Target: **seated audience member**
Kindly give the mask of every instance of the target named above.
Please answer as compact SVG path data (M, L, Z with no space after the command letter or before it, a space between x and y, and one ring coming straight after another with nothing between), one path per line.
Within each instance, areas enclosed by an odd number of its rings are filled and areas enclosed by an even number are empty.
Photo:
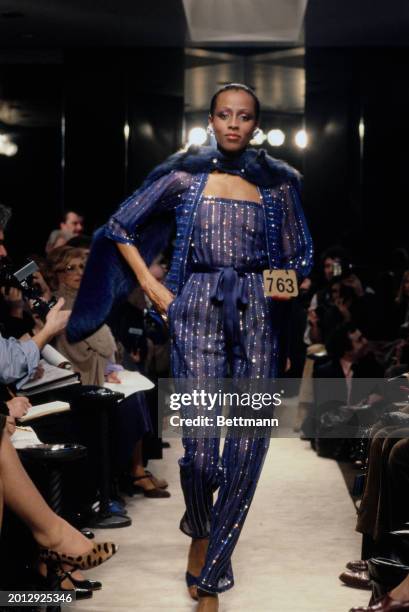
M358 512L357 531L370 536L372 540L382 546L387 540L387 535L390 531L404 529L409 515L409 504L406 496L402 496L402 491L407 489L409 482L409 421L408 408L404 408L402 417L399 424L386 424L381 420L372 427L370 435L371 442L369 451L368 470L363 497Z
M142 493L147 497L165 498L171 495L162 489L168 484L145 472L142 463L142 437L150 432L152 428L143 394L135 393L123 400L118 411L118 418L114 424L117 447L116 460L118 468L132 463L131 473L134 490ZM115 364L116 343L108 325L105 324L92 335L77 343L69 343L64 333L58 336L55 343L57 350L65 356L80 375L83 384L103 386L105 382L120 383L117 372L122 367ZM66 307L70 308L73 304L80 285L86 260L82 249L65 246L50 255L50 264L54 287L58 296L66 299Z
M3 337L9 337L20 338L26 334L30 334L34 332L36 327L36 318L31 312L28 303L23 300L23 296L21 290L14 286L2 286L0 281L0 321ZM0 263L6 259L8 255L4 240L4 231L11 215L11 210L1 205L0 206ZM51 297L51 293L42 275L40 269L33 274L34 286L37 286L38 293L47 303ZM41 259L33 256L32 259L34 259L41 269Z
M325 363L317 363L314 369L314 379L341 379L343 391L342 398L347 405L355 404L366 398L367 387L359 384L357 379L378 379L383 378L383 369L377 361L367 340L359 329L352 323L343 323L334 330L326 342L326 348L329 358ZM316 401L319 401L319 388L317 390Z
M367 285L363 285L362 281L355 272L351 271L342 278L342 287L345 290L350 290L351 300L349 308L351 315L351 322L358 326L364 334L370 340L380 340L386 337L386 333L379 300L372 288Z
M347 267L347 255L345 250L341 247L334 246L326 250L321 257L321 278L318 282L318 289L313 295L308 310L307 324L304 335L304 342L308 345L323 342L318 323L319 315L316 310L324 311L333 300L330 290L332 280L341 274L343 268Z
M121 349L122 364L127 370L138 371L144 374L151 368L155 357L155 346L149 337L149 332L145 327L145 310L146 304L142 293L136 289L128 300L116 308L112 317L112 328ZM123 462L125 473L121 480L121 484L125 492L131 493L136 492L142 492L149 497L166 497L170 495L166 492L157 490L168 488L166 480L157 478L143 468L143 451L152 439L153 429L149 408L146 400L145 393L141 392L130 397L137 399L140 406L139 417L134 409L127 424L124 420L126 428L119 437L126 440L132 432L137 430L140 432L144 429L141 425L133 427L129 425L134 422L135 418L142 419L142 424L145 424L145 432L144 438L137 441L133 450L131 461Z
M46 562L56 558L62 572L62 564L65 563L65 569L88 569L110 558L116 551L116 547L110 543L103 543L102 545L90 546L88 539L50 509L26 473L10 440L6 427L7 421L13 424L12 413L16 416L28 408L22 404L17 408L16 402L0 403L0 526L1 526L3 502L26 523L40 548L41 559ZM29 378L38 366L40 355L40 351L49 340L64 329L68 320L69 312L62 311L63 300L60 300L47 316L44 327L31 339L25 342L0 337L0 384L7 385L15 383L20 384ZM101 555L101 549L106 551Z
M115 341L108 326L104 324L99 330L81 342L72 344L68 342L65 334L61 334L55 341L56 348L72 363L74 370L78 372L84 385L103 385L106 379L113 382L117 382L117 377L114 372L107 374L108 362L114 362L114 356L116 349ZM70 309L74 303L81 281L86 260L82 250L66 246L54 251L50 254L49 261L50 269L53 282L52 287L56 295L65 299L65 308Z
M381 399L380 392L376 379L381 379L383 375L383 370L376 360L368 342L359 329L352 324L344 323L335 329L328 339L326 345L328 357L325 361L319 360L315 363L313 372L314 388L314 403L302 425L302 431L306 436L314 438L317 430L317 421L321 408L328 402L338 401L340 405L350 406L365 401L371 404ZM328 383L322 381L326 379Z
M385 338L390 340L396 338L397 334L397 327L395 322L396 310L396 298L399 294L402 281L405 271L409 270L409 256L407 250L401 247L396 247L387 256L384 269L380 272L375 285L377 295L379 299L381 311L383 315L384 323L386 330L389 334Z
M46 244L45 251L47 255L54 249L65 245L73 237L79 236L83 233L84 225L83 216L77 212L70 210L63 213L60 221L59 228L52 231L50 234Z

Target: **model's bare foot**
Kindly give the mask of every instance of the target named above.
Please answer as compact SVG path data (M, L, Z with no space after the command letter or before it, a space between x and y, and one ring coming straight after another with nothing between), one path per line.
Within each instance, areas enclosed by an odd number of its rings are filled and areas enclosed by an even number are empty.
M208 538L203 538L201 539L192 539L188 555L188 562L187 571L192 575L196 577L199 576L204 565L209 541ZM193 585L187 588L192 599L197 600L197 585Z
M197 612L218 612L219 608L219 604L218 595L210 595L208 596L200 596L198 600Z
M66 521L56 515L56 519L53 525L49 525L47 531L43 532L33 532L34 537L40 546L70 555L75 556L81 555L89 551L92 546L89 540L79 531L72 526Z

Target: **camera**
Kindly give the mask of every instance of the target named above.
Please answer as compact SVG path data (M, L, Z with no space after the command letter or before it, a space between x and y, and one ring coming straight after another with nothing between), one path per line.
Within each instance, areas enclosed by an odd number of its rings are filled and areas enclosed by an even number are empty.
M0 286L17 288L21 291L24 298L31 301L31 310L35 313L39 315L41 319L45 319L50 309L55 305L57 301L54 297L48 302L42 299L40 290L36 285L32 275L39 270L37 264L31 260L20 268L15 271L8 258L3 258L0 262Z

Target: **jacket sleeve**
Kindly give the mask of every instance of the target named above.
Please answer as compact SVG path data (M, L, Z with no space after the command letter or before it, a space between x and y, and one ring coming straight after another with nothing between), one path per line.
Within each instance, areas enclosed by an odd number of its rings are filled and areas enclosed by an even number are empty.
M292 182L287 182L280 186L280 194L283 211L282 224L282 250L281 267L284 269L294 269L299 277L304 277L308 275L313 265L313 245L312 240L302 208L298 186Z
M150 218L167 212L174 207L184 191L190 186L191 175L178 171L172 171L133 193L130 197L126 199L116 212L111 216L105 227L105 235L116 242L137 245L144 225Z
M171 171L138 190L123 203L106 224L95 232L83 277L66 331L69 342L78 342L88 337L100 328L107 319L114 305L125 299L136 285L136 280L130 268L119 252L116 243L135 245L148 266L170 240L172 229L173 212L184 191L190 185L191 175L181 171Z

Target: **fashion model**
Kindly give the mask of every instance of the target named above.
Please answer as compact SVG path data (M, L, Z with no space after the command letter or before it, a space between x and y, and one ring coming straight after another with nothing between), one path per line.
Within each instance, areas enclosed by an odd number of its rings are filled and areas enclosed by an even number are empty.
M265 296L262 271L266 269L293 269L299 278L309 274L313 255L311 239L300 204L298 173L286 164L248 146L259 124L260 104L252 89L244 85L232 83L221 88L211 99L208 130L214 134L217 146L194 147L172 156L152 172L138 191L131 196L96 234L85 276L67 333L75 341L99 327L110 312L113 300L129 292L136 278L158 312L168 319L171 342L171 366L175 379L243 378L274 378L279 371L281 338L287 304ZM218 611L218 594L234 585L231 557L251 503L269 444L269 437L242 437L238 440L228 432L220 458L218 438L183 438L184 455L179 461L182 487L186 506L179 528L191 539L186 576L190 596L198 600L198 612ZM173 219L176 223L176 237L170 270L163 285L154 279L147 267L169 238ZM213 504L213 494L218 489L217 501Z

